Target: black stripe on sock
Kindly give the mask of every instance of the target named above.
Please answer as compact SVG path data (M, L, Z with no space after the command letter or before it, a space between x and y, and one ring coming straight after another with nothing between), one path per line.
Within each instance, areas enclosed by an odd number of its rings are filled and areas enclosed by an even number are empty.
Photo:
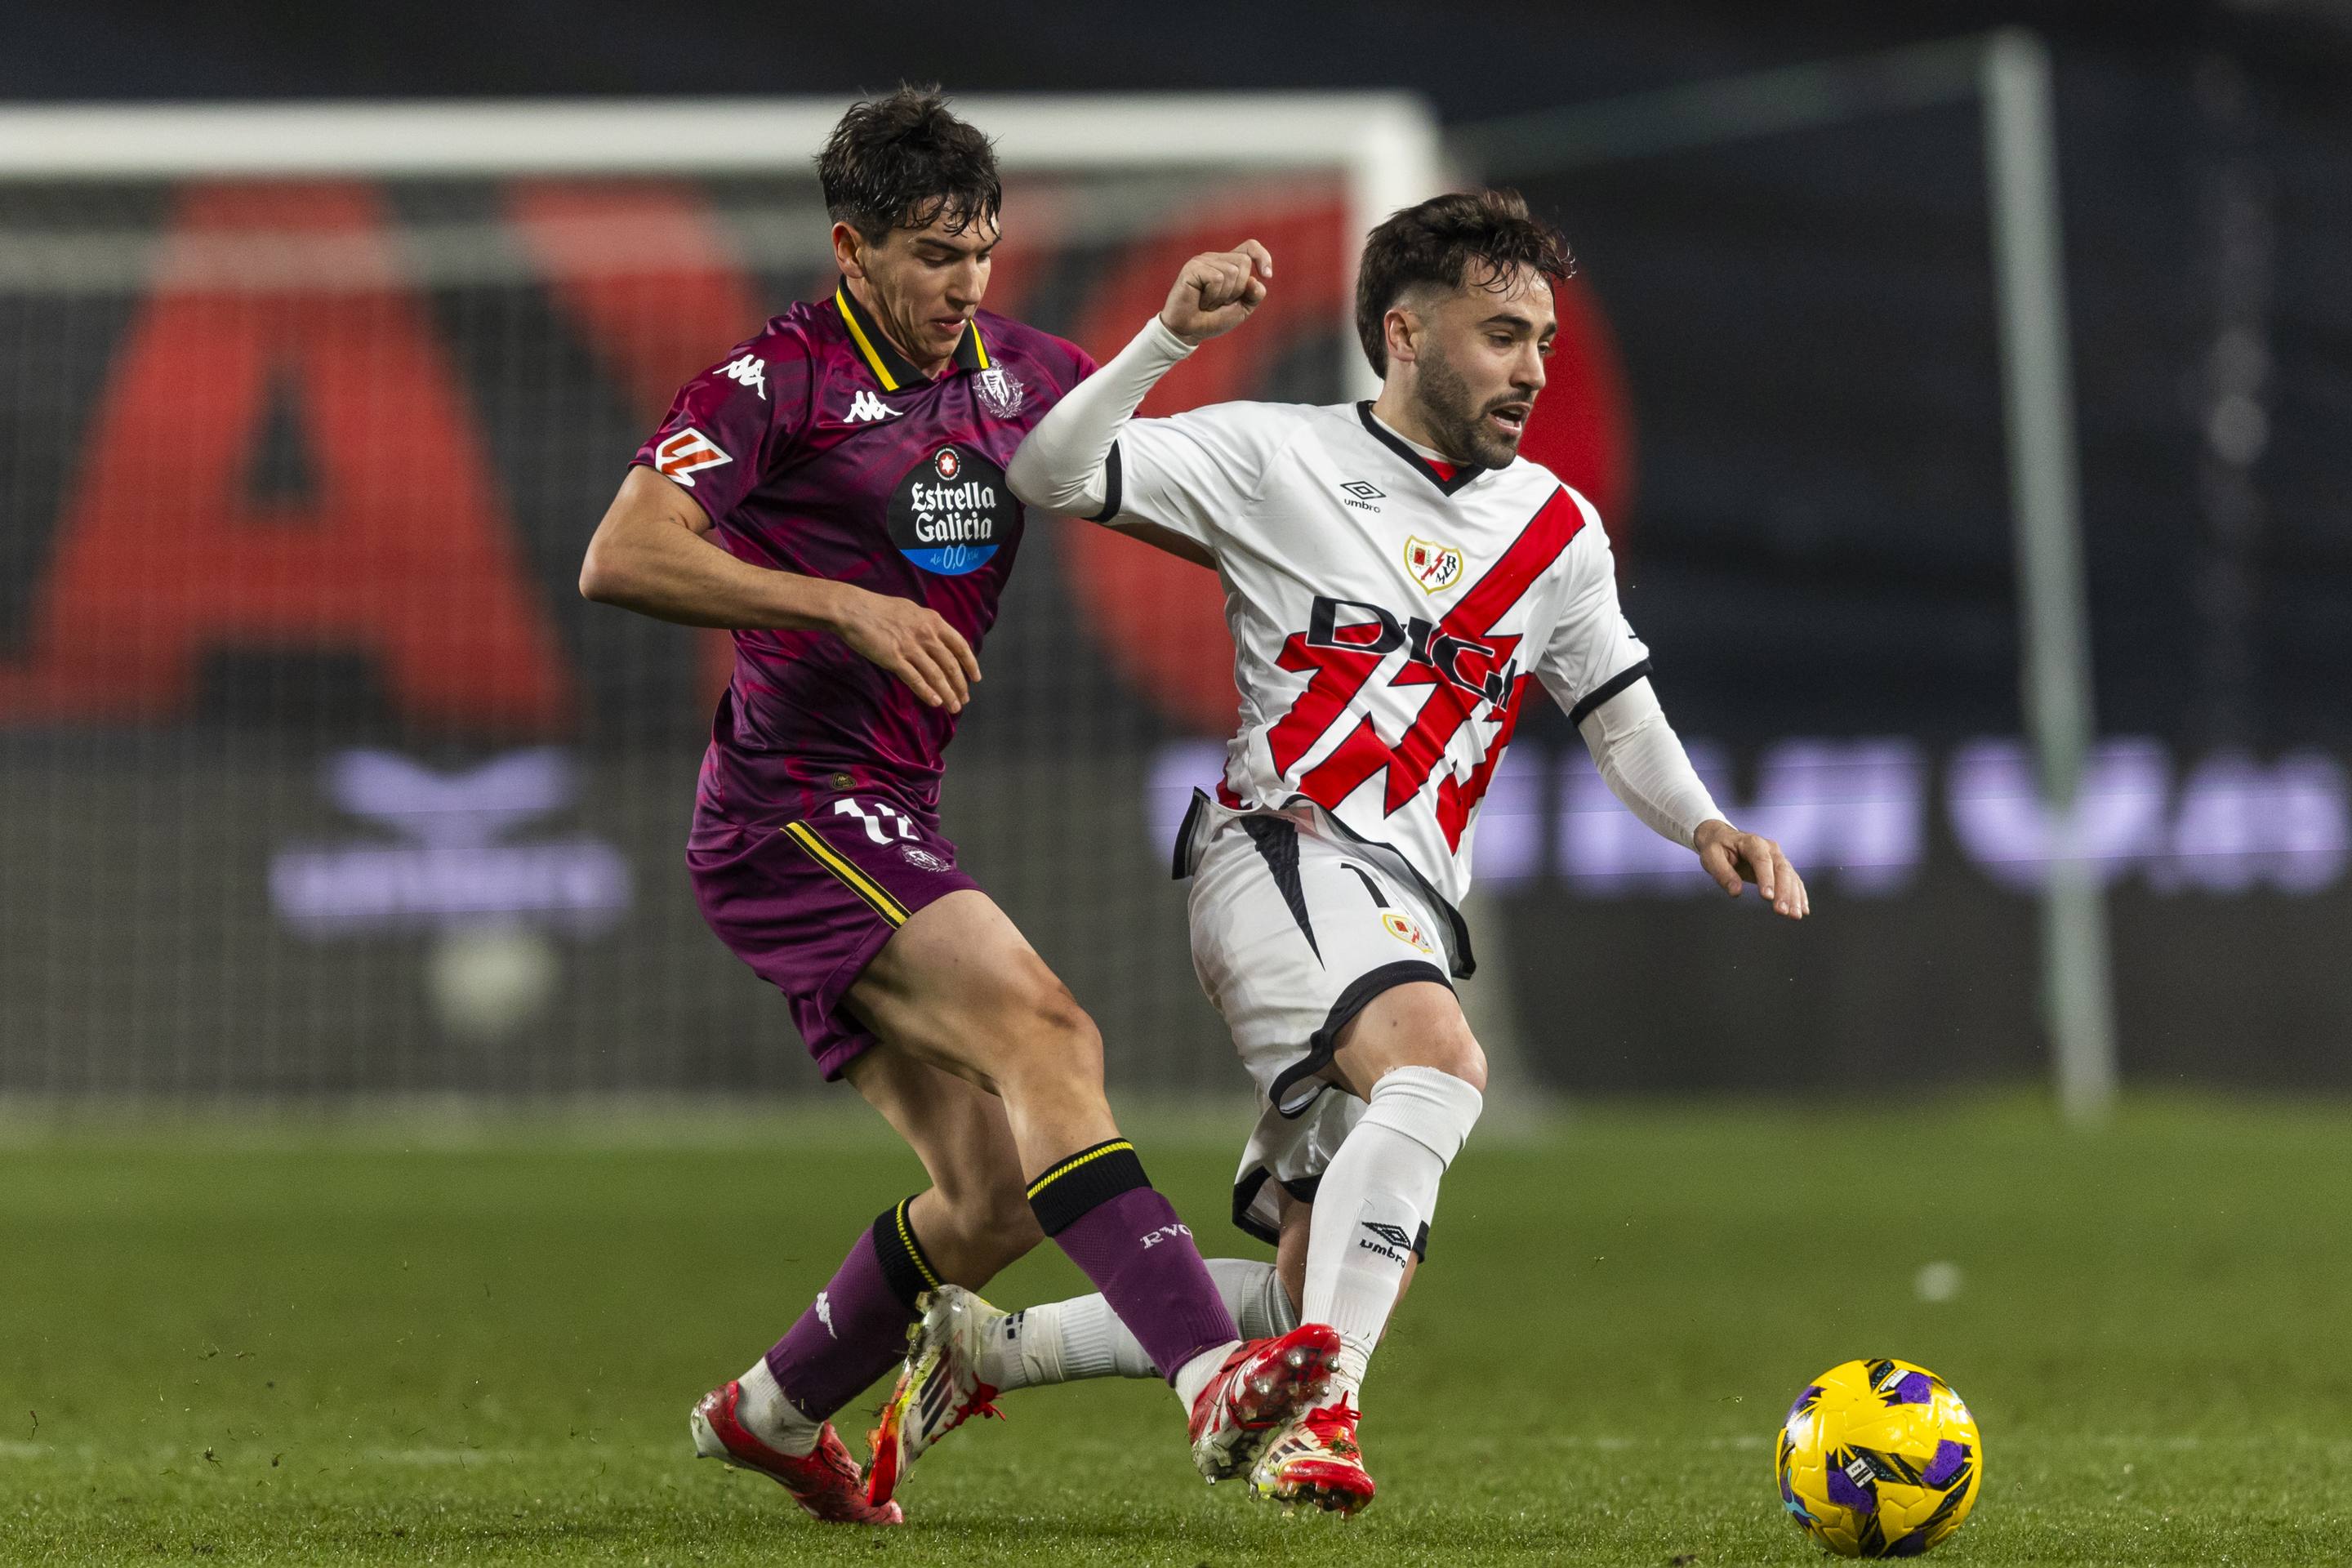
M878 1215L873 1226L872 1237L887 1283L910 1312L916 1311L918 1300L928 1290L937 1288L942 1280L916 1237L910 1217L911 1196Z
M1127 1192L1151 1185L1139 1157L1128 1141L1115 1140L1082 1150L1058 1163L1028 1188L1029 1202L1043 1232L1054 1237L1093 1209Z
M1419 1226L1417 1234L1411 1249L1423 1263L1427 1262L1430 1230L1429 1225L1424 1221Z

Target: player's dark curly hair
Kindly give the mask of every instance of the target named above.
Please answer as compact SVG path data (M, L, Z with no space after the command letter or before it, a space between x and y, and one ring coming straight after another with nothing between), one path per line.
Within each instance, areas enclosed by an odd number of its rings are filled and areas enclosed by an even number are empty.
M1385 375L1388 363L1384 316L1409 290L1426 285L1451 290L1468 284L1502 289L1527 266L1559 282L1574 271L1574 258L1563 236L1530 214L1525 200L1515 190L1491 189L1442 195L1392 215L1370 233L1362 256L1356 293L1356 323L1361 346L1376 373Z
M923 228L944 216L950 232L960 233L980 221L994 222L1002 205L1002 184L992 142L979 131L950 114L938 85L903 85L886 96L854 104L835 126L817 159L817 170L829 216L856 227L868 241L880 241L893 227Z

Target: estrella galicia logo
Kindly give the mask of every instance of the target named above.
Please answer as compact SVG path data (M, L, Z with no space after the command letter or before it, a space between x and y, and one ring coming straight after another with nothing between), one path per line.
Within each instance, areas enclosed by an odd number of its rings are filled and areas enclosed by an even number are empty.
M1018 535L1021 513L1000 468L981 453L952 443L938 448L917 462L899 481L889 504L888 521L892 541L901 552L925 571L940 575L960 575L978 569Z

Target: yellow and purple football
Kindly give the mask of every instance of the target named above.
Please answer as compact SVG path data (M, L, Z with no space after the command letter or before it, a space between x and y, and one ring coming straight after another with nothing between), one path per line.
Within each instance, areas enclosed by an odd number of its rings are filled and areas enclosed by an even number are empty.
M1958 1395L1940 1378L1916 1364L1890 1359L1848 1361L1807 1384L1791 1407L1777 1442L1775 1467L1780 1501L1799 1527L1831 1552L1845 1557L1904 1557L1919 1555L1953 1533L1966 1520L1981 1483L1982 1445L1976 1421Z

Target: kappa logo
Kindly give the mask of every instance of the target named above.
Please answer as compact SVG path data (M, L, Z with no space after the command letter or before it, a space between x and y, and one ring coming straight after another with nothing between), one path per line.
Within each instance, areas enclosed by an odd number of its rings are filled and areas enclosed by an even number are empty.
M720 367L717 373L756 391L763 401L767 399L764 381L765 361L747 353Z
M1432 945L1416 921L1392 910L1382 912L1382 923L1390 934L1425 953L1433 952Z
M1371 512L1380 512L1382 509L1370 503L1385 498L1385 492L1367 481L1353 480L1341 483L1339 488L1349 499L1343 503Z
M688 488L695 488L694 473L730 463L734 459L700 430L688 426L676 432L655 447L656 468L665 477Z
M1172 1239L1180 1236L1189 1237L1193 1234L1187 1226L1181 1223L1162 1226L1139 1237L1143 1247L1148 1249L1164 1241Z
M822 1289L815 1300L814 1310L821 1322L825 1328L829 1336L837 1340L838 1336L834 1325L828 1292Z
M855 395L845 418L849 423L875 423L889 418L900 416L903 411L889 407L875 393L859 389Z
M1466 563L1462 552L1454 547L1410 536L1405 544L1404 560L1410 574L1427 594L1436 594L1453 586L1463 575Z

